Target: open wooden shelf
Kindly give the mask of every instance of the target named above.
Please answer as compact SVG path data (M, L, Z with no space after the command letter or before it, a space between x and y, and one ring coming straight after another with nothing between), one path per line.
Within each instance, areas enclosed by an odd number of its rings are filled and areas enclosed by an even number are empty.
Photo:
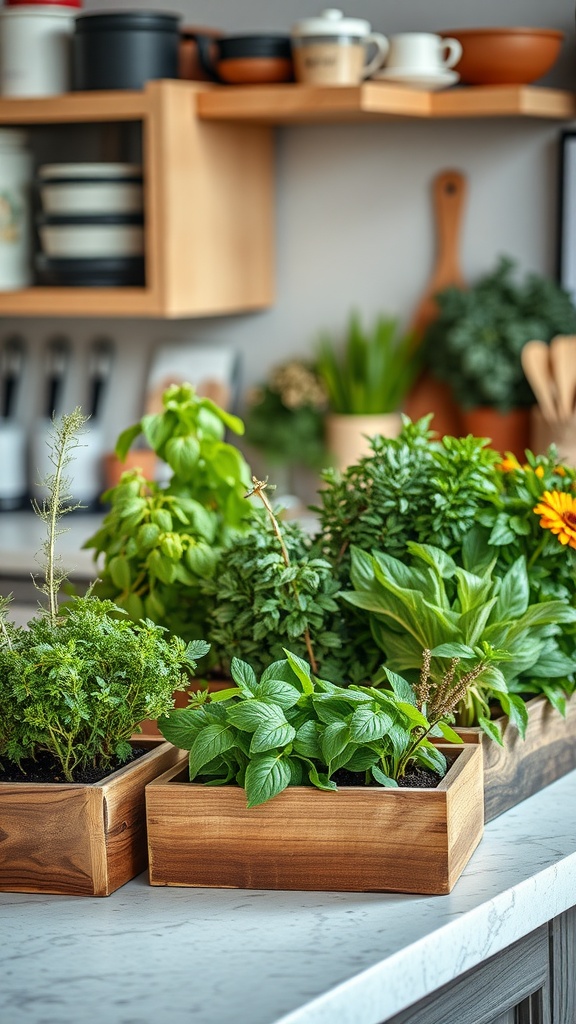
M241 312L268 307L273 299L274 240L273 235L273 181L274 161L272 132L265 126L201 123L196 112L196 94L201 84L163 79L149 82L143 92L121 91L78 92L37 99L0 99L0 125L30 126L81 123L141 122L144 178L146 288L88 288L39 286L0 294L0 316L112 316L172 318L206 316Z
M310 123L427 118L525 117L566 120L576 117L576 94L567 91L533 86L506 86L458 87L436 92L421 91L377 81L370 81L358 86L320 87L292 84L257 86L231 86L210 88L197 92L198 115L201 119L270 124Z

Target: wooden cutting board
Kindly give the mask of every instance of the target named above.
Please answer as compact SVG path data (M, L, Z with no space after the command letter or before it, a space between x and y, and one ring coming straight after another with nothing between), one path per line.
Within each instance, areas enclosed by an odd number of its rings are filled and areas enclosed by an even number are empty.
M437 242L435 263L432 274L413 316L411 327L415 334L416 344L420 343L428 326L438 314L438 308L434 296L445 288L453 285L466 287L460 266L459 249L461 225L467 188L466 177L458 170L444 170L436 176L432 184L432 198ZM460 414L447 385L436 380L425 371L416 383L405 404L405 411L414 421L430 412L434 413L431 426L440 435L449 434L459 436L462 432Z

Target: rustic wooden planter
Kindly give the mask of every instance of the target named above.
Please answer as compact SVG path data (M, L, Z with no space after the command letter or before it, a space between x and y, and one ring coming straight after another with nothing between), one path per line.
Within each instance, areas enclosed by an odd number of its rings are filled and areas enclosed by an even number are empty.
M102 896L107 896L146 868L147 860L145 825L145 785L182 758L182 751L168 743L139 737L133 742L137 747L149 746L150 751L135 761L95 784L18 783L0 782L0 891Z
M527 703L529 720L524 741L519 735L517 728L504 717L496 720L502 728L504 740L503 748L478 728L458 728L458 732L465 743L480 745L483 752L484 772L484 815L487 823L572 770L576 768L576 693L567 703L566 718L561 716L544 697L535 697Z
M189 782L186 759L146 786L150 884L155 885L330 891L384 891L438 894L450 892L481 838L483 826L482 761L479 744L445 747L457 757L437 789L351 787L324 793L310 787L292 787L265 804L248 810L244 790L234 786L211 787Z

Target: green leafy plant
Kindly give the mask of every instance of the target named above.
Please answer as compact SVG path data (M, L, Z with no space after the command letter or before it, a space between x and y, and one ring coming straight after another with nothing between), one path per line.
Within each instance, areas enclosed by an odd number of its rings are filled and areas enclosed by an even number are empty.
M324 418L327 406L327 395L312 365L302 360L291 360L273 368L267 380L252 392L245 415L245 439L263 453L269 465L305 466L315 469L323 467L328 461L324 441Z
M549 342L555 334L572 334L576 332L576 311L568 293L552 280L535 274L528 274L522 283L513 280L514 262L504 256L493 271L480 278L473 287L462 289L452 286L435 296L440 312L425 334L422 351L425 363L437 379L444 381L450 386L455 399L464 410L486 405L504 412L533 405L536 400L522 370L520 355L525 343L534 338Z
M209 649L203 641L187 644L179 638L164 639L164 629L148 620L133 625L113 603L96 598L91 592L61 607L58 594L66 576L58 563L55 540L63 531L58 527L62 517L71 507L65 470L79 439L85 419L78 408L55 426L51 451L54 471L47 479L48 497L35 509L47 525L43 582L36 585L47 601L25 628L15 626L7 620L8 601L0 601L0 759L19 765L44 753L50 754L68 782L73 780L77 772L93 766L105 774L110 765L127 760L132 749L128 741L144 718L155 718L173 708L173 690L187 686L189 673L196 669L196 660Z
M173 471L167 486L150 482L136 471L123 474L120 483L102 496L111 505L100 529L83 545L105 558L96 592L124 608L135 622L144 615L187 639L206 634L206 613L199 584L215 574L223 551L236 534L250 527L254 509L244 496L250 485L250 470L239 449L223 440L226 427L241 435L243 422L216 406L210 399L198 397L190 384L169 387L163 397L163 412L147 416L119 436L115 451L122 458L140 434Z
M336 790L335 774L343 768L356 774L358 785L375 784L394 788L412 766L423 766L442 776L446 769L446 758L430 739L435 736L458 742L459 738L443 720L451 711L455 690L448 679L442 697L427 677L425 665L416 691L400 676L388 671L389 691L366 687L343 688L314 676L308 663L285 650L286 658L267 666L258 680L251 666L235 658L230 665L235 686L215 694L198 693L187 709L176 709L158 723L163 735L178 747L189 750L189 779L216 785L231 783L245 787L248 807L254 807L274 797L290 785L311 785L323 790Z
M282 523L281 544L266 511L262 510L256 517L253 530L232 540L218 575L203 582L203 593L210 598L208 636L220 668L229 675L232 657L249 662L258 673L271 661L282 657L283 647L289 645L295 653L310 658L315 671L334 669L342 640L337 630L338 606L335 598L339 587L328 561L314 556L311 537L296 521Z
M436 683L446 671L445 658L455 659L450 669L458 680L461 659L481 670L468 688L457 709L458 724L478 724L493 738L501 742L499 730L491 720L491 703L496 703L524 735L528 717L523 695L527 683L563 676L576 670L576 656L561 653L557 640L562 624L576 622L576 609L560 599L530 604L529 581L525 557L517 558L502 578L494 575L495 562L480 533L471 529L463 541L461 566L441 548L408 542L409 564L380 551L369 553L353 548L351 578L355 590L344 595L351 604L368 612L374 640L385 656L387 668L397 671L418 672L423 648L431 650L430 676Z
M344 346L340 349L327 334L321 335L316 352L316 371L328 395L329 407L332 412L344 414L366 414L394 412L398 411L415 378L418 367L412 334L398 335L398 321L389 318L379 317L371 331L364 331L357 313L353 313L350 318Z

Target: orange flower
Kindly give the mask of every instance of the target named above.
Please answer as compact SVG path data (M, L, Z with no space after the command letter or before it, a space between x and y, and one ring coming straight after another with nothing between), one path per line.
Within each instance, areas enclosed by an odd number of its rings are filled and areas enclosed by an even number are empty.
M514 455L509 454L504 457L498 468L504 472L513 472L521 469L520 465Z
M545 491L540 502L533 508L533 512L541 516L539 525L543 528L549 530L558 537L561 544L576 548L576 499L567 493L556 491Z
M533 471L538 478L543 478L545 470L543 466L537 466ZM523 469L527 471L532 471L532 467L528 464L524 464Z

